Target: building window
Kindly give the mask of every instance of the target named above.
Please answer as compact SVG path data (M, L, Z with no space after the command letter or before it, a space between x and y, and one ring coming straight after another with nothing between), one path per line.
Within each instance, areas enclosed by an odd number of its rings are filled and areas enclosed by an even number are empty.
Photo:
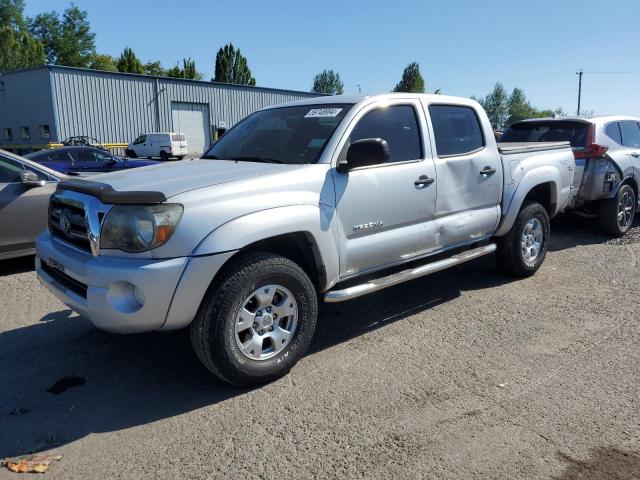
M4 131L4 139L7 140L12 140L13 138L12 133L12 129L10 128L5 128Z
M29 127L20 127L20 132L22 141L23 140L29 140L30 138L30 134Z
M50 139L51 137L50 133L50 129L49 125L40 125L39 130L40 128L40 138L43 139Z

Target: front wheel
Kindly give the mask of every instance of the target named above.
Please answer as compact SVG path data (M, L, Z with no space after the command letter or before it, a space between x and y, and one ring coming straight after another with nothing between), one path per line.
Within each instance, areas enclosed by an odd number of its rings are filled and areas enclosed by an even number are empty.
M527 202L522 207L511 230L504 237L500 237L497 242L497 259L499 267L505 272L518 277L525 277L533 275L540 267L545 258L550 237L550 223L547 211L541 204L534 202Z
M192 344L199 359L210 371L224 381L239 386L252 386L270 382L286 374L304 354L310 343L315 329L318 308L316 291L310 279L299 265L284 257L267 253L253 253L239 257L218 282L209 289L190 328Z
M636 201L634 189L629 185L625 184L618 191L615 197L601 202L599 210L599 223L601 228L607 233L616 237L623 237L631 227L633 223L636 210Z
M128 149L125 151L125 155L129 158L137 158L137 154L132 150Z

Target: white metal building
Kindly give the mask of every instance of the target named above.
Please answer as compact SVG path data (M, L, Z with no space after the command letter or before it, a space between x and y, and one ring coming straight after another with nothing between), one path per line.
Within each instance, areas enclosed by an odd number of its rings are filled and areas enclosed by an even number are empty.
M180 131L186 135L191 154L200 154L215 138L219 130L228 128L249 114L266 106L318 95L313 93L269 88L110 72L58 66L45 66L33 69L10 72L0 75L0 147L22 152L54 145L71 136L88 136L96 138L104 144L117 146L132 141L142 132Z

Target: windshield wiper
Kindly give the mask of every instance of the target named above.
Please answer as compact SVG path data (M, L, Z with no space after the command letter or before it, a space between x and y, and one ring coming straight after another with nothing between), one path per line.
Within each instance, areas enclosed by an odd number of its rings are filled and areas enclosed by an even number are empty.
M256 156L254 157L250 156L246 156L244 157L236 157L230 158L230 160L239 161L259 162L266 163L276 163L280 164L284 163L283 161L276 159L265 157L260 157Z

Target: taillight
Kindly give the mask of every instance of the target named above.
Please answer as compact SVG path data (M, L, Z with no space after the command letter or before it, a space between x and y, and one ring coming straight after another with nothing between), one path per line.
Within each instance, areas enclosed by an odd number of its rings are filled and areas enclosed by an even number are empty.
M608 147L606 146L595 143L595 127L592 123L589 127L587 135L587 143L583 150L578 151L574 151L574 155L575 159L586 159L597 158L601 157L608 151Z

